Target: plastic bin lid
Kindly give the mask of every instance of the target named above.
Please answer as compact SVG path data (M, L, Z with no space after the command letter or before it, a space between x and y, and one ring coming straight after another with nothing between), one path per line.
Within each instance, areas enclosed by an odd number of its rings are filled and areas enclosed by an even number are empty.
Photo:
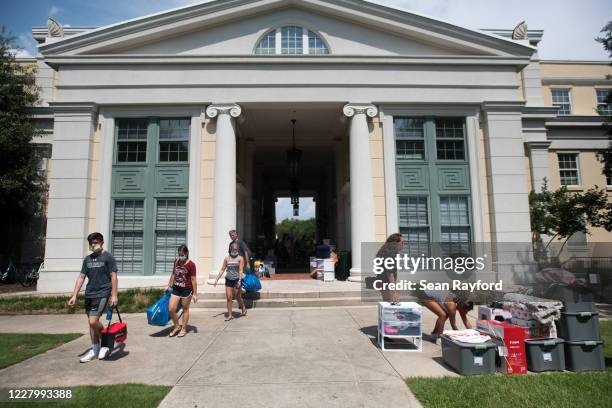
M484 349L494 348L498 346L493 342L489 340L483 343L469 343L457 341L445 335L441 335L440 337L445 340L454 344L462 348L483 349Z
M561 338L545 338L541 339L526 339L525 342L530 344L539 345L553 345L560 344L565 342L565 340Z
M561 312L562 315L575 316L587 317L588 316L596 316L600 313L596 312L587 311L584 311L580 312Z
M592 346L596 346L604 343L603 340L585 340L583 341L566 341L565 343L569 345L573 345Z

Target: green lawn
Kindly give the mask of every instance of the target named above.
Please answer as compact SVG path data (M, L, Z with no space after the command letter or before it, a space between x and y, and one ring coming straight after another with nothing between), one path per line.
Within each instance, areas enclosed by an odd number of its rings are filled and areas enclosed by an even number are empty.
M406 381L412 391L424 407L481 408L493 407L498 408L535 407L533 408L552 407L562 408L566 407L605 408L612 407L612 321L601 321L601 335L604 340L607 368L607 372L555 373L548 373L514 376L506 376L498 375L435 379L429 378L411 378Z
M77 304L71 308L67 306L68 296L14 296L0 298L0 314L66 314L83 313L84 305L84 300L82 296L78 297ZM164 289L131 289L119 292L118 296L119 310L123 313L138 313L143 312L164 294Z
M73 340L83 335L81 334L70 333L68 334L22 334L0 333L0 369L22 361Z
M27 408L25 407L58 408L74 406L77 407L106 408L128 408L157 407L161 401L173 387L169 386L158 386L139 384L121 384L117 385L93 386L82 386L72 387L73 399L53 402L33 403L24 402L8 403L0 403L1 407Z

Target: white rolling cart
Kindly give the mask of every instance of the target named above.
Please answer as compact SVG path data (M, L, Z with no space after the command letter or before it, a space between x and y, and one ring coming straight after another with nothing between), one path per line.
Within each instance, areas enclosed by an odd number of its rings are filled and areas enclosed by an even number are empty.
M420 305L414 302L403 302L393 305L388 302L378 302L378 341L379 345L383 351L394 351L417 352L422 351L422 309ZM399 348L385 349L385 337L390 338L399 338L410 341L417 348Z

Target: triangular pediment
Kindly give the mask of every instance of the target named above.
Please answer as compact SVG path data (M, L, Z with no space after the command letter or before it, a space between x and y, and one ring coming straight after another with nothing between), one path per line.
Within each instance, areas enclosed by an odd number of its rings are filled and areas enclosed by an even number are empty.
M351 0L216 0L189 6L104 27L41 46L40 50L45 56L128 55L194 56L199 55L252 55L255 46L260 38L272 29L286 25L297 25L318 33L328 43L331 55L402 56L482 56L503 57L516 56L523 57L531 55L533 48L510 40L367 1Z

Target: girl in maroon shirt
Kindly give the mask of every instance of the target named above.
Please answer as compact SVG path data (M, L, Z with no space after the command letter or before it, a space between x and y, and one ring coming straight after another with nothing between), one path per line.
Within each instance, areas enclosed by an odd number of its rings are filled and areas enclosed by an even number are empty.
M178 256L174 263L173 270L168 285L168 289L172 288L172 295L169 304L169 309L172 320L174 324L174 328L169 336L185 337L188 325L189 317L189 308L191 300L195 303L197 300L197 291L196 268L195 263L188 258L189 254L188 248L184 245L178 246ZM177 307L180 300L183 310L182 321L182 325L179 325L179 321L177 313Z

